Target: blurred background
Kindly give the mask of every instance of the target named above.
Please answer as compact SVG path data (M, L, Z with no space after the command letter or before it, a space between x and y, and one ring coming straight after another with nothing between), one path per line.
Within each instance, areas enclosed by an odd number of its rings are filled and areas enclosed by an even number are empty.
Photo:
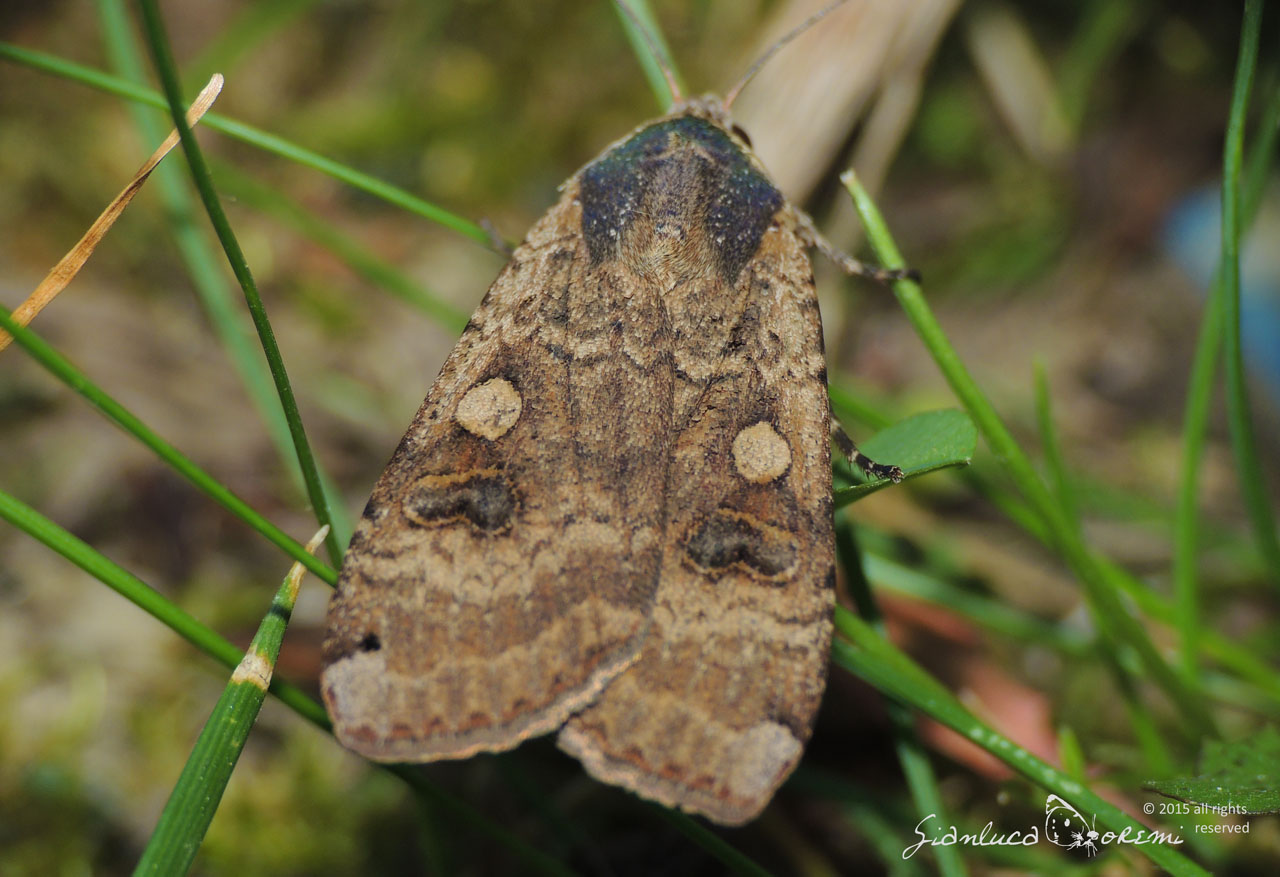
M1240 4L1118 0L1066 3L853 0L781 52L746 89L734 112L783 190L839 247L861 253L860 228L836 176L852 165L872 192L962 358L1027 447L1037 452L1032 365L1042 362L1090 544L1168 595L1186 379L1218 248L1217 186L1240 26ZM493 0L439 3L343 0L170 0L161 5L189 95L218 70L228 81L215 110L396 185L517 241L576 169L658 110L610 2ZM129 873L227 675L160 624L22 533L0 525L0 871L6 874ZM503 263L492 250L309 168L201 127L200 140L268 309L316 452L354 518L466 319ZM76 280L31 326L164 437L299 540L315 529L302 493L208 313L226 300L243 328L243 302L174 152L175 190L151 180ZM239 644L246 644L289 564L281 554L129 439L14 346L0 354L0 484ZM211 829L196 870L208 874L517 873L518 863L269 700ZM0 305L13 309L79 237L170 128L166 115L149 110L150 138L128 101L4 58L0 75ZM996 637L946 608L884 592L894 638L1002 732L1052 762L1060 723L1068 719L1105 794L1132 809L1145 777L1127 715L1104 667L1036 643ZM777 873L929 873L932 863L894 861L917 821L898 769L880 695L837 669L803 767L759 823L725 836ZM591 781L545 739L505 756L430 767L431 777L574 870L602 874L713 874L721 868L644 805ZM1078 586L1059 561L956 479L944 474L864 500L851 510L867 546L1071 631L1088 632ZM849 281L816 258L832 376L890 419L956 403L887 290ZM1219 403L1201 475L1206 623L1243 644L1274 642L1277 604L1245 522ZM823 3L748 0L654 1L653 8L690 92L726 91L767 46ZM1268 473L1275 474L1280 333L1280 200L1273 185L1264 198L1246 260L1245 317L1257 433ZM134 6L103 3L0 4L0 41L119 73L121 40L138 41ZM1036 825L1044 796L947 732L923 725L951 809L975 824ZM313 689L328 588L306 581L278 672ZM1231 873L1263 873L1280 855L1274 818L1215 854ZM1265 18L1260 96L1275 88L1277 23ZM969 859L975 873L1024 867L985 853ZM1250 727L1258 714L1242 707L1219 716L1228 729Z

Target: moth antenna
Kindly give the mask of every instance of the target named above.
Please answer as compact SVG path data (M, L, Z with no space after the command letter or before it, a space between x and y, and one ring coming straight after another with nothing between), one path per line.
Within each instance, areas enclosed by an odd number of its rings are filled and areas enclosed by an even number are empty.
M662 47L635 12L625 0L615 0L616 7L620 8L643 39L664 77L672 94L673 100L678 103L684 99L671 67L670 60Z
M729 90L723 102L723 107L727 110L745 86L772 57L787 44L844 3L847 0L837 0L820 11L811 16L777 41L764 52L752 65L734 87Z

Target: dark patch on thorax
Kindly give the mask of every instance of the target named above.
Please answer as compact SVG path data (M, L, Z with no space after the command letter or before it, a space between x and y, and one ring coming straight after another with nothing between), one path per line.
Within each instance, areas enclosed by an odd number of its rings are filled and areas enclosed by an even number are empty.
M785 203L782 196L726 132L713 123L692 115L659 122L642 130L585 168L580 176L580 194L583 211L582 226L593 265L616 256L623 241L642 222L653 223L656 235L702 236L717 262L716 268L725 280L732 283L743 266L755 255L776 211Z

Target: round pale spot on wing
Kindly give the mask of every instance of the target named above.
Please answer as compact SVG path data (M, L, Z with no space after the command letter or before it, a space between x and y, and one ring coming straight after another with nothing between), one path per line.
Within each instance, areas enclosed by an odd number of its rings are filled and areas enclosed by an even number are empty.
M490 440L495 440L510 430L518 420L522 409L521 397L512 384L499 376L472 387L459 403L455 415L455 420L464 428L474 434Z
M787 471L791 460L789 446L768 422L761 421L740 431L733 441L732 450L736 468L743 478L752 483L766 483L779 477Z

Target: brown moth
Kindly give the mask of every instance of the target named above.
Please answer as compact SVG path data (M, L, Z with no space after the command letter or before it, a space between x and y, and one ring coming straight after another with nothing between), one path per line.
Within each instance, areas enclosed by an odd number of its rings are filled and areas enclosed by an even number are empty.
M558 743L599 779L729 826L756 817L801 757L824 687L832 629L834 570L829 415L821 324L808 250L817 241L809 221L785 201L715 97L688 100L614 144L563 184L560 199L530 230L480 304L373 491L344 561L323 647L322 693L341 743L377 761L421 762L512 748L530 736L559 730Z

